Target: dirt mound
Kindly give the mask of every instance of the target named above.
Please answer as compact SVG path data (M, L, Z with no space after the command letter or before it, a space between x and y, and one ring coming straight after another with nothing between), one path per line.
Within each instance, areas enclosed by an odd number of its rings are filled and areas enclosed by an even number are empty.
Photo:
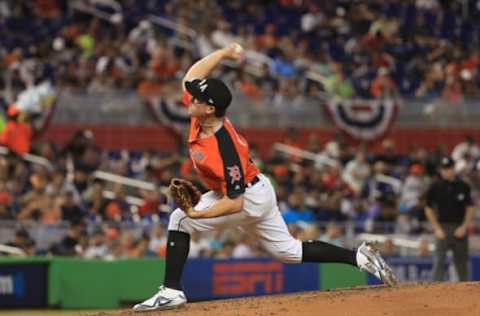
M359 287L348 289L269 296L250 298L223 300L188 304L183 308L177 310L158 312L142 313L142 315L159 316L175 315L196 316L238 316L313 315L378 316L406 316L429 315L441 316L448 315L462 316L467 315L480 315L480 282L467 282L465 283L418 284L407 284L394 288L387 288L382 286ZM129 311L119 311L117 312L104 312L85 315L92 316L129 315L140 315Z

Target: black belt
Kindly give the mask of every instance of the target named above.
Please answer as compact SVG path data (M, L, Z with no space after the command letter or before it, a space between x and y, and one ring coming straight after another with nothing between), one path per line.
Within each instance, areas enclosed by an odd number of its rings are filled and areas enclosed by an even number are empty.
M257 176L255 176L255 177L251 182L246 185L247 187L251 187L253 186L260 181L260 178Z

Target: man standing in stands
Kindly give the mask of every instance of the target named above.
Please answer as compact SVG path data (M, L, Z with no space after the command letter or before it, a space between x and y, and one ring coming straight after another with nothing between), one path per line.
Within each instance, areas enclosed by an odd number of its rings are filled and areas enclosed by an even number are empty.
M425 209L426 216L433 227L436 240L436 247L434 259L433 281L443 281L445 273L445 263L446 253L450 248L453 252L454 262L460 281L464 281L468 280L468 228L474 216L474 209L470 191L470 186L460 178L456 177L454 169L454 161L449 157L443 157L440 163L440 178L432 183L427 193L427 205Z
M27 153L30 151L32 136L33 138L33 130L29 123L24 121L20 117L20 113L17 107L12 104L8 109L8 121L5 128L0 136L0 143L5 146L6 146L12 151L19 155Z

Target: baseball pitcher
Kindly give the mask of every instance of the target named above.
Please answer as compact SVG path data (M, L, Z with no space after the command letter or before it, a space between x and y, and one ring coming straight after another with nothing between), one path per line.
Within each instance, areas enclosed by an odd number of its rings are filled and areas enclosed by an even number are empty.
M190 234L194 231L202 232L228 228L240 227L249 234L253 234L273 257L284 263L329 262L350 264L374 275L385 283L391 286L395 285L396 279L391 269L381 257L378 251L370 243L364 243L355 251L339 247L320 241L312 241L302 242L293 238L290 234L278 208L274 188L269 180L249 158L249 146L246 140L236 132L235 128L225 115L233 99L230 90L221 80L207 77L223 59L241 60L244 54L243 48L236 42L224 48L217 50L195 63L188 71L182 83L184 94L183 98L191 118L190 131L188 142L190 157L199 176L210 191L202 195L190 182L180 179L173 179L170 186L170 191L179 208L171 214L168 229L165 278L157 293L145 301L134 306L134 311L149 311L176 308L188 302L180 284L182 272L189 252Z

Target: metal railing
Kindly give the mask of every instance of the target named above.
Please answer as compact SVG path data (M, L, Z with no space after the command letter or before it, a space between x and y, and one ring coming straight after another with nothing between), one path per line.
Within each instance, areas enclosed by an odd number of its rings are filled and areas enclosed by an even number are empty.
M108 94L76 93L64 90L57 100L57 108L52 122L57 123L100 124L151 125L156 124L144 105L144 100L133 90L116 90ZM329 127L333 126L324 109L325 102L318 98L301 96L276 100L268 99L252 99L238 91L233 91L233 103L228 110L228 117L237 127L277 127L281 126L298 127ZM477 127L480 119L480 99L471 99L455 105L450 105L439 99L424 100L418 99L406 99L400 109L395 123L396 127L441 128L448 128ZM176 100L180 98L180 90L170 95L161 95L164 100ZM429 112L430 106L436 107L437 111Z
M358 240L374 242L384 243L388 240L391 240L395 246L405 250L417 250L423 240L428 240L424 237L421 238L402 235L398 235L392 234L393 235L374 234L366 233L362 233L357 236ZM428 250L432 253L435 249L435 244L430 236L428 243ZM480 251L480 248L475 249Z
M388 233L384 234L358 233L350 233L353 223L349 222L335 224L343 233L339 236L339 240L342 240L341 245L350 248L355 248L363 241L377 242L381 251L385 242L392 242L398 253L403 256L417 255L422 243L426 243L428 252L432 253L435 249L435 238L432 234L413 235ZM14 238L16 230L20 227L26 230L34 241L37 250L44 250L48 249L53 245L59 242L67 235L69 224L66 222L46 225L33 222L0 221L0 253L18 256L25 256L25 251L16 247L8 246L5 244ZM146 233L151 233L158 223L152 223L148 225L144 223L125 223L121 222L114 225L120 228L121 233L132 234L135 238L139 238ZM476 234L469 237L469 248L472 253L480 253L480 235ZM108 226L108 222L103 223L88 223L86 230L88 232L98 231L99 225L104 225ZM325 232L330 223L324 222L315 223L320 232ZM206 232L204 237L209 235Z
M273 146L274 149L287 155L294 156L307 160L314 161L316 166L323 166L338 167L339 164L337 160L333 159L322 153L315 153L302 149L285 144L281 143L275 143Z
M4 253L8 255L17 256L23 257L27 255L25 251L22 249L17 247L7 246L9 245L0 244L0 253Z
M53 170L53 166L50 162L50 161L40 156L33 155L28 153L21 155L21 157L24 161L39 165L46 168L46 169L50 171ZM0 155L4 156L9 154L10 150L6 147L4 146L0 146Z
M110 173L103 171L98 170L93 173L93 177L100 179L113 182L118 183L129 186L131 186L146 190L154 190L156 185L150 182L136 179L117 175L112 173Z
M98 18L109 22L114 24L118 23L122 21L122 17L121 13L122 9L121 4L114 0L109 0L107 1L103 0L99 1L93 0L76 0L72 5L73 9L83 13L89 14ZM97 9L94 5L99 4L110 7L115 13L110 14Z
M153 191L157 189L157 187L154 183L146 181L128 177L121 176L116 174L98 170L93 173L93 175L96 179L100 179L109 182L121 184L125 186L133 187L139 189ZM126 196L125 200L128 204L139 206L143 204L143 200L134 196ZM114 192L108 190L104 190L103 194L104 198L113 199L115 196ZM169 192L167 187L158 187L161 193L166 196L169 202ZM159 211L164 212L170 212L170 209L160 208Z
M121 176L113 173L97 170L92 175L94 178L103 180L103 181L120 184L138 189L152 191L159 189L161 193L167 197L167 201L170 201L167 187L157 187L154 183L133 178ZM40 156L29 154L28 153L20 156L24 161L42 166L51 172L54 169L53 164L48 160ZM139 206L144 203L142 199L131 195L125 197L126 202L131 205ZM112 191L106 189L103 192L103 196L108 199L114 199L116 194ZM4 146L0 146L0 155L8 155L9 149ZM163 212L169 212L170 210L163 208L158 209Z

